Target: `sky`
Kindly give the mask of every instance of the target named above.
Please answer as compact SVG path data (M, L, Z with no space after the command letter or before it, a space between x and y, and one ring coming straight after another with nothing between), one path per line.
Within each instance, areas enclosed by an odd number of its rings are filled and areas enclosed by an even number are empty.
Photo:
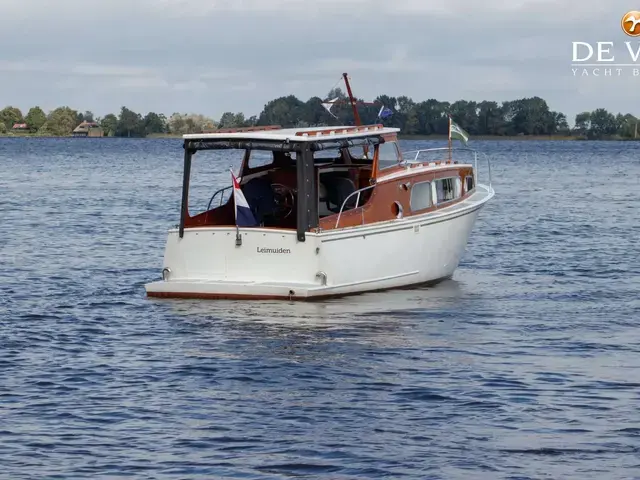
M627 61L624 41L640 46L640 37L626 37L619 25L626 11L640 8L640 0L635 3L619 0L183 0L111 0L103 2L82 2L66 0L0 0L0 108L11 104L25 112L35 104L47 111L63 105L103 116L125 106L139 113L199 113L218 119L226 110L257 116L269 100L291 94L305 101L312 96L324 97L341 79L341 74L348 71L355 95L370 101L380 94L395 96L406 95L417 101L433 98L452 102L459 99L503 101L535 96L545 98L551 109L565 113L571 123L578 112L602 107L612 111L640 115L640 106L637 102L640 80L629 68L609 76L584 76L582 67L575 76L572 67L572 42L615 42L616 61Z

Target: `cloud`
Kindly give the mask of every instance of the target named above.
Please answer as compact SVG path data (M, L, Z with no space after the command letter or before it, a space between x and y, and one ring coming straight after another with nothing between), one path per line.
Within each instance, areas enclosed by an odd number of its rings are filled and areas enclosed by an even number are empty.
M253 82L248 82L248 83L232 85L229 88L233 91L252 91L257 89L258 87L257 83Z
M115 76L118 77L136 77L145 76L153 73L153 69L140 67L117 65L82 64L70 68L69 73L88 76L109 77Z
M201 81L195 81L191 81L179 82L173 85L173 89L179 91L193 92L196 91L205 92L209 86L207 84Z
M258 113L270 99L292 93L305 100L312 96L324 96L346 70L351 76L356 96L371 99L380 94L407 95L418 101L431 98L453 101L461 98L499 101L537 95L547 100L552 108L572 115L587 108L601 106L616 112L627 110L627 98L638 90L634 79L574 78L571 69L571 41L624 41L618 22L629 7L628 2L592 0L483 0L312 0L109 0L81 8L72 0L1 0L0 43L7 46L0 57L0 89L11 92L12 101L26 109L35 104L51 106L68 105L104 114L124 106L143 112L195 111L218 118L224 111L242 111L248 116Z

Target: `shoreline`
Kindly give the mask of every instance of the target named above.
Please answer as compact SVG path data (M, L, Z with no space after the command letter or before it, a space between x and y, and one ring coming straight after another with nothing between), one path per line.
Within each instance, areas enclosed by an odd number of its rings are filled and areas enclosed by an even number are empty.
M558 141L640 141L640 138L626 138L614 136L605 138L598 138L590 139L583 136L571 135L516 135L512 136L492 135L480 135L476 136L470 136L470 141ZM151 134L144 137L75 137L72 135L65 136L43 135L28 133L7 133L0 134L0 138L73 138L84 139L88 138L105 139L126 138L142 140L147 139L182 139L182 134ZM448 141L448 136L436 134L432 135L406 134L399 133L398 138L402 140L417 141L421 140L430 141Z
M486 141L496 140L501 141L566 141L587 140L587 139L579 136L565 135L532 135L528 136L522 135L505 136L499 135L481 135L473 136L469 135L469 141L477 140ZM401 139L410 140L440 140L447 141L448 139L447 135L433 134L435 135L406 134L400 134L397 136Z

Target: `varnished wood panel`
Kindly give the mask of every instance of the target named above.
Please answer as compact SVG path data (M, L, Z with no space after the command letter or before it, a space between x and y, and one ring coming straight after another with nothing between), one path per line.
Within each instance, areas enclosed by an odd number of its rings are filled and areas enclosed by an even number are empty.
M447 207L459 202L468 196L464 191L464 177L472 174L472 169L468 167L458 167L452 164L452 168L433 172L418 173L387 182L382 182L374 187L368 201L364 206L342 212L338 228L358 226L363 224L371 224L379 222L392 220L396 218L395 201L401 204L404 218L436 210L436 206L418 211L412 211L410 205L411 187L406 188L402 186L408 183L412 185L416 183L454 176L459 176L463 184L463 195L458 199L447 203ZM338 213L324 218L320 220L320 228L324 230L335 229Z

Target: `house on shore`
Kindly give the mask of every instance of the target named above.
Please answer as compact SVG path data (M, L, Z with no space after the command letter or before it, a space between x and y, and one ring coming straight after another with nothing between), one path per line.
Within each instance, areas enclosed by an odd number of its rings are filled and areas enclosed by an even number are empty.
M25 133L29 132L29 128L27 124L25 123L15 123L13 126L11 131L15 133Z
M72 135L74 137L103 137L104 133L103 129L95 122L91 122L83 121L73 130Z

